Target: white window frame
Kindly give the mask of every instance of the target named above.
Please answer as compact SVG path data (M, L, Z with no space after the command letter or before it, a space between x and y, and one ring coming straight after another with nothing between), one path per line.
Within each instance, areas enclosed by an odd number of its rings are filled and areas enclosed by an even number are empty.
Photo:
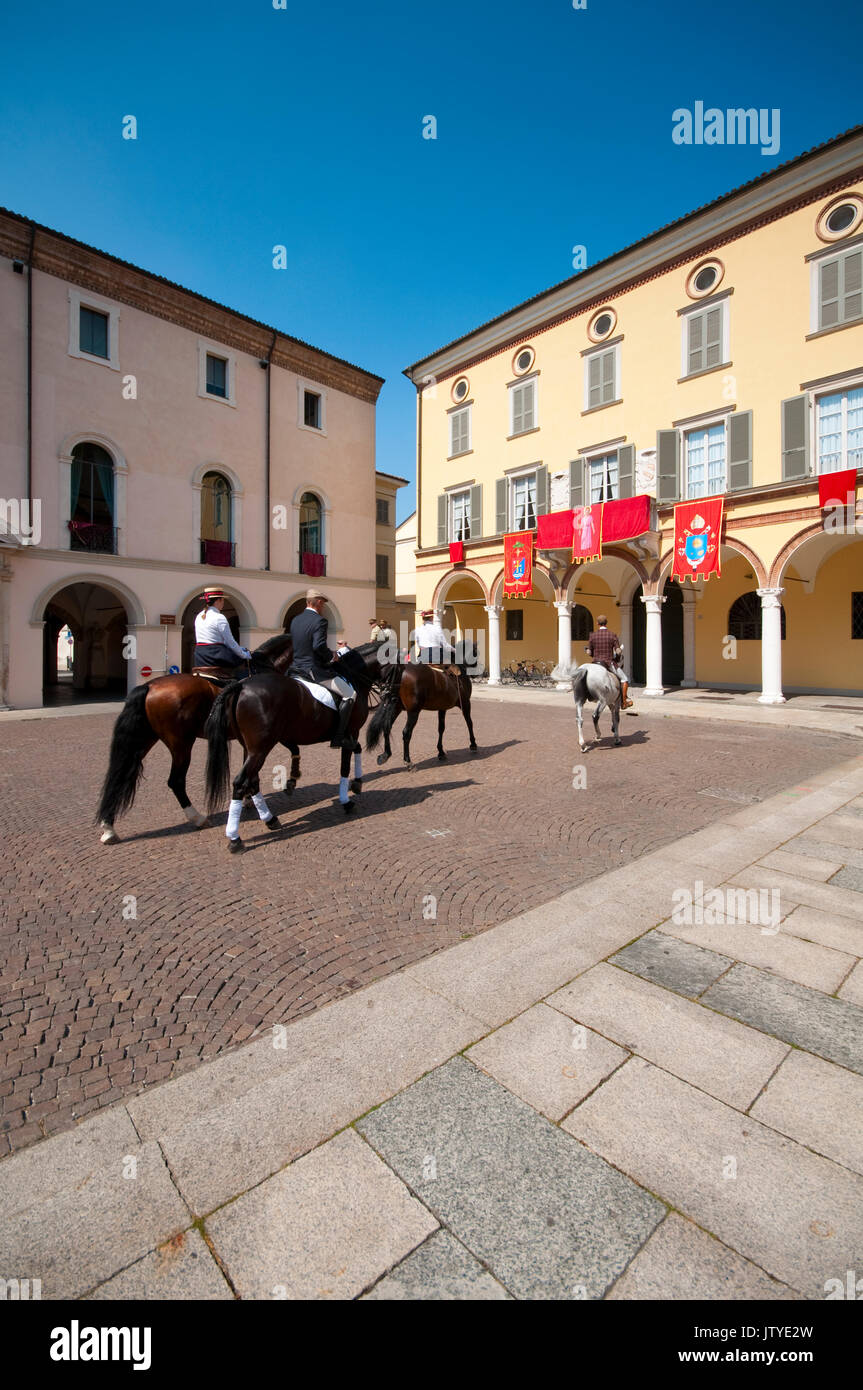
M731 300L727 297L713 304L697 301L681 315L681 378L694 377L710 371L715 371L730 363L730 317L729 306ZM699 369L695 372L689 371L689 336L690 324L693 317L704 316L715 310L721 310L721 361L713 366Z
M449 458L459 457L471 451L472 447L472 405L467 405L451 411L449 415ZM466 416L467 420L467 443L465 448L460 449L456 452L454 448L454 425L456 420Z
M508 386L509 406L509 438L518 438L531 432L539 427L538 414L538 373L528 374ZM514 391L524 389L527 385L531 385L533 390L533 423L527 430L520 430L517 435L514 428Z
M458 499L465 499L465 504L463 510L463 517L467 524L469 533L472 529L471 494L471 487L459 489L447 494L448 502L448 536L449 542L454 542L460 539L465 540L470 540L470 535L459 538L456 534L455 504Z
M840 381L829 387L810 392L810 404L812 411L810 474L821 477L819 450L819 427L820 401L825 397L839 395L843 397L841 416L842 459L837 467L830 472L840 471L856 466L848 462L847 417L847 394L851 391L863 389L863 377L844 381ZM863 464L857 464L858 469Z
M308 380L298 379L297 384L297 397L298 407L297 423L299 428L316 436L327 437L327 401L328 393L326 388L319 384ZM306 391L318 396L320 400L320 426L316 427L305 424L304 408Z
M587 466L587 474L588 490L591 495L585 499L585 505L597 505L602 502L619 498L619 449L603 449L593 453L584 454ZM608 462L613 456L616 474L615 485L615 494L608 496L604 496L594 501L592 497L592 472L594 465L602 461L605 462L603 478L603 491L607 491L609 480L609 469Z
M861 249L860 244L843 248L835 243L826 247L822 253L813 255L809 263L810 267L810 333L829 332L861 324L861 318L844 320L837 324L822 328L820 324L820 271L826 261L838 260Z
M539 466L535 464L507 477L508 487L507 504L508 526L511 531L522 529L528 530L536 528L536 486ZM533 478L535 495L534 504L534 524L533 528L527 525L527 515L524 527L518 528L516 517L516 503L515 484Z
M237 355L220 344L199 339L197 344L198 356L198 396L209 401L236 408L237 404L236 394L237 380ZM225 397L218 396L207 391L207 356L217 357L227 363L227 393Z
M69 330L68 355L115 370L120 371L119 352L119 331L120 309L109 301L87 291L71 287L68 291L69 311ZM108 340L109 356L106 358L82 351L80 347L80 310L83 307L108 316Z
M687 443L688 436L699 431L707 431L717 426L722 426L724 431L724 487L718 492L708 490L709 476L709 459L705 456L704 466L705 472L704 484L705 488L704 497L724 495L728 492L728 463L729 439L728 414L720 414L680 427L679 433L680 437L681 500L701 500L689 494L688 450Z
M617 403L622 399L621 362L620 343L609 346L598 345L595 351L586 353L584 357L584 377L583 381L584 403L584 410L594 410ZM591 406L590 402L589 365L591 360L609 353L614 353L614 393L610 401Z

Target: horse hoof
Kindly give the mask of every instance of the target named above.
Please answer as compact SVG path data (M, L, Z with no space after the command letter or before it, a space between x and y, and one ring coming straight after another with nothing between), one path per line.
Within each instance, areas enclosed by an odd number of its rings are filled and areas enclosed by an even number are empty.
M361 794L363 789L361 779L353 779L350 784L350 791L358 795Z
M203 814L199 816L192 822L193 828L201 830L211 827L212 823L208 817Z
M100 838L101 843L106 844L114 844L119 842L119 838L116 833L113 827L108 827L103 832Z
M415 765L408 761L405 765L405 770L412 773L415 769Z
M233 854L242 852L244 848L243 842L238 838L234 839L228 839L228 851Z
M295 789L296 783L294 779L288 781L283 789L285 795L291 796Z
M614 740L614 745L615 747L622 746L622 742L619 738Z
M278 831L282 829L282 825L277 816L273 815L270 819L264 822L268 831Z
M447 756L445 752L442 751L438 753L438 760L443 761L447 760Z
M473 754L474 753L478 752L478 745L474 744L470 744L470 750Z
M386 754L382 754L377 757L376 761L378 766L382 766L384 764L388 761L388 757Z
M356 802L350 799L348 802L342 803L344 812L346 816L352 814L356 809Z

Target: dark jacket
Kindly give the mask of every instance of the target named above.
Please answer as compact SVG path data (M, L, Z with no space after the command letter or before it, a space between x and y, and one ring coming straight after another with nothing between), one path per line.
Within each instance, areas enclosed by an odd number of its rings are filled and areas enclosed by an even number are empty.
M319 680L332 674L331 668L333 657L327 643L328 624L326 619L311 608L307 608L291 621L290 632L294 647L293 665L300 670L308 672L311 678Z

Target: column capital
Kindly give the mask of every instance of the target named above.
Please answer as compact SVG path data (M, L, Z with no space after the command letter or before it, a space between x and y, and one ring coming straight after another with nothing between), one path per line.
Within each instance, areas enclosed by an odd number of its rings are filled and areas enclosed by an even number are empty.
M572 611L573 603L569 600L555 600L554 605L560 616L570 616Z
M779 607L781 595L785 592L783 587L776 587L774 588L760 588L755 591L761 599L763 608Z
M645 605L648 612L661 613L661 606L666 600L665 595L653 594L641 594L641 600Z
M484 611L491 617L499 617L503 610L503 605L484 605Z

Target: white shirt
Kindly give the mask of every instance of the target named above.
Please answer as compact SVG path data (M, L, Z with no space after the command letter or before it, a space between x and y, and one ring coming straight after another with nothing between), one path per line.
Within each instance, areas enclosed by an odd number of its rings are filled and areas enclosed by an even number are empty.
M420 649L438 648L452 653L454 649L447 640L442 626L437 621L429 621L424 623L415 631L414 636L417 644Z
M246 649L237 644L231 632L227 618L216 607L210 607L204 612L199 613L195 619L195 629L196 643L203 644L223 643L232 653L241 658L246 658Z

